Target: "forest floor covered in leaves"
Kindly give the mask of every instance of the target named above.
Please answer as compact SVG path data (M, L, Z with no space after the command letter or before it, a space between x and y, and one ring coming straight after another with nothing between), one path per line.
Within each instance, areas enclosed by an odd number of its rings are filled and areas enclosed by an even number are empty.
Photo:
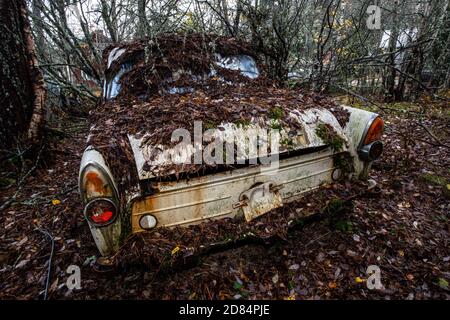
M332 224L326 219L313 222L289 234L287 238L270 246L254 244L202 257L196 264L180 270L161 269L157 270L135 265L114 270L100 270L94 267L98 253L82 214L83 208L79 199L77 184L79 165L87 134L87 124L80 119L68 121L64 129L66 136L53 141L51 147L52 161L45 160L46 166L33 173L17 194L17 201L0 213L0 299L43 299L49 263L52 267L48 293L50 299L450 299L450 261L450 126L448 102L423 101L422 105L392 104L382 112L386 125L385 141L386 149L383 158L375 163L371 176L378 184L381 190L378 197L365 197L352 200L352 207L340 215L338 223ZM381 281L384 288L380 290L369 290L366 285L366 271L369 265L377 265L381 270ZM73 291L66 288L67 269L71 265L81 266L82 289ZM17 193L13 177L2 174L2 185L0 191L0 206ZM54 253L50 262L51 243L44 229L54 238ZM310 196L306 200L313 203L314 197ZM426 110L425 115L420 115L421 110Z

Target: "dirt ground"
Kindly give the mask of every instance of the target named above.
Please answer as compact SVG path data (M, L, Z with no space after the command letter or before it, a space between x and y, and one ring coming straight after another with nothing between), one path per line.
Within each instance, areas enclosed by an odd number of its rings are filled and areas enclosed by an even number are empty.
M427 114L419 124L420 105L402 104L390 105L382 114L386 122L385 144L387 148L382 159L374 164L371 178L379 184L381 191L378 197L355 199L350 209L333 224L325 219L308 224L272 246L250 245L202 257L198 264L181 270L161 269L157 270L138 265L124 266L115 270L103 270L93 267L98 253L82 215L83 210L77 190L78 169L87 134L87 124L81 119L71 119L64 128L66 136L53 141L51 148L53 159L29 178L13 204L0 214L0 299L43 299L49 261L52 267L48 293L49 299L449 299L450 263L450 215L450 114L447 102L428 102L424 104ZM369 290L366 285L366 270L371 264L380 267L383 290ZM82 289L73 291L66 288L67 268L71 265L81 266ZM16 187L3 185L0 191L0 206L16 192ZM42 230L48 231L54 239L54 254L50 262L51 243ZM314 204L314 196L307 200Z

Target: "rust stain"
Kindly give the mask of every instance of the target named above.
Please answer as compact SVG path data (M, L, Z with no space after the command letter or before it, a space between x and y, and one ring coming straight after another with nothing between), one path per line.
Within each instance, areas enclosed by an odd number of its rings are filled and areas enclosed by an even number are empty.
M108 186L104 184L103 180L101 179L97 173L93 172L89 172L86 176L86 189L89 190L93 190L97 193L102 194L108 194L109 190Z
M188 203L200 203L197 205L193 205L187 210L191 211L188 218L193 219L202 217L202 212L201 203L205 198L204 190L200 188L181 194L179 194L173 197L158 197L158 194L133 203L132 208L132 232L134 233L143 231L139 224L139 220L143 212L148 212L155 216L158 222L158 227L185 220L180 216L180 212L175 207L173 212L154 212L157 210L173 207Z

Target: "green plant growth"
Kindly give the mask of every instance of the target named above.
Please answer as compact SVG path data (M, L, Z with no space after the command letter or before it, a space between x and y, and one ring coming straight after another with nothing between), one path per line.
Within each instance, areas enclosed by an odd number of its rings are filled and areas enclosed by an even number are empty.
M348 210L347 206L348 202L338 198L336 199L332 199L328 204L322 211L322 214L326 214L329 223L331 227L342 232L352 232L354 228L353 227L353 223L343 218L343 214Z
M334 227L338 230L342 232L344 232L349 233L353 231L353 224L351 221L343 220L339 220L335 223Z
M450 183L445 177L429 174L425 174L421 176L421 178L422 180L427 183L432 184L439 186L445 186L449 183Z
M278 121L280 120L272 119L271 119L269 123L269 125L271 129L280 131L282 130L282 126L280 122Z
M440 187L442 190L443 194L446 198L450 199L450 181L445 177L429 174L425 174L420 177L420 178L423 182Z
M285 115L285 113L283 109L279 107L274 107L270 109L267 114L269 118L269 125L271 129L281 131L282 129L281 121L280 121Z
M354 164L354 160L352 156L348 153L342 153L334 155L333 160L334 166L336 169L340 169L342 172L342 178L348 177L351 174L355 172Z
M212 130L217 128L217 126L213 121L207 120L206 120L203 125L204 125L204 129L207 130Z
M286 138L281 141L281 145L285 146L289 148L292 148L294 146L294 142L293 139L289 138Z
M331 200L325 209L329 214L333 214L338 212L342 210L344 208L345 202L341 199L335 199Z
M317 136L321 138L326 144L331 146L333 150L337 152L342 150L345 142L343 138L339 136L336 132L331 126L327 124L322 123L317 126L316 132Z
M0 178L0 188L8 187L16 183L16 179L10 178Z
M237 120L233 123L237 126L235 127L241 128L245 128L249 126L250 126L251 122L250 120L244 119L241 119Z
M449 284L447 280L443 278L439 278L438 283L439 287L441 287L443 289L448 290L449 288Z
M268 115L270 119L274 120L278 120L282 119L285 115L285 113L283 109L279 107L273 107L268 111Z

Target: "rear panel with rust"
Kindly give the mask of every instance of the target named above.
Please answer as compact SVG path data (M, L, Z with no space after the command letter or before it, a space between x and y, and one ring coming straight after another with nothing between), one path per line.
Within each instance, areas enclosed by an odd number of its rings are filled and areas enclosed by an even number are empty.
M328 149L307 155L281 160L278 168L262 172L260 167L250 167L198 178L187 181L160 183L156 186L159 192L152 196L141 199L134 199L132 206L132 228L134 233L145 231L140 227L139 222L144 215L151 214L157 219L157 227L165 227L184 226L204 222L208 220L234 216L243 214L242 196L249 190L258 185L265 184L276 186L276 192L281 198L283 203L287 203L302 194L315 189L324 184L332 182L335 169L333 163L333 153Z

